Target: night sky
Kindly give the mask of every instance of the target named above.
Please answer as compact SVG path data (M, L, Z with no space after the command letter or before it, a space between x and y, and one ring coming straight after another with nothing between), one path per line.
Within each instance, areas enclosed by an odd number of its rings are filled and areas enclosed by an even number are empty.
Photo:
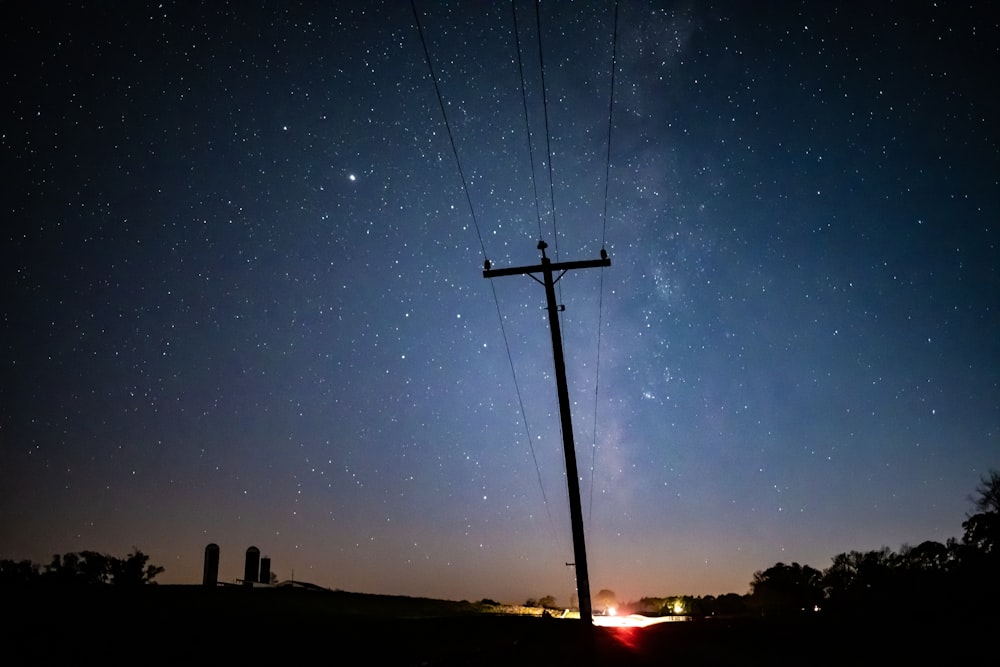
M257 545L278 576L359 592L515 602L550 594L566 605L575 589L567 491L544 289L525 275L484 280L481 269L537 264L540 233L558 261L597 259L604 244L611 268L570 271L558 283L593 592L610 588L624 601L647 595L745 593L755 570L793 561L823 569L835 554L959 537L977 482L1000 463L1000 113L995 77L1000 65L998 14L992 2L620 2L608 163L614 7L610 2L543 2L540 10L548 143L534 3L517 0L525 92L522 96L511 6L505 2L415 2L457 152L456 161L409 1L359 2L6 2L2 4L0 339L0 557L48 563L53 553L92 550L123 556L136 547L166 568L160 583L200 583L205 544L221 547L220 580L242 577L243 551Z

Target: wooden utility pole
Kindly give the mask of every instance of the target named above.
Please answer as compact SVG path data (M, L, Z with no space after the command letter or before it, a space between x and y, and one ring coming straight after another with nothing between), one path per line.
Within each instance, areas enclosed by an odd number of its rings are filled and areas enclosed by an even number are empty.
M554 285L568 270L611 266L605 250L601 249L601 259L571 262L552 263L544 254L548 244L539 240L538 247L542 254L540 265L492 270L488 259L485 264L483 274L485 278L490 278L513 275L527 275L544 286L546 297L552 343L566 466L577 585L581 619L588 624L592 623L592 609L579 486L579 477L575 449L558 312L565 308L556 304ZM536 273L542 273L542 281L535 277ZM558 277L553 277L554 272L560 272Z

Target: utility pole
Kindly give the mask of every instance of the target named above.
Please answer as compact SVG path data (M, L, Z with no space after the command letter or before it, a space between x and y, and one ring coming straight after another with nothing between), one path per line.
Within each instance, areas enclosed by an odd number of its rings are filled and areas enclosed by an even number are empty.
M483 274L485 279L513 275L527 275L544 286L546 295L561 421L567 477L577 585L581 619L589 625L593 621L579 484L579 477L576 457L558 312L565 308L556 303L554 285L568 270L611 266L606 250L601 249L601 259L571 262L552 263L545 255L547 244L540 240L537 247L542 252L541 265L491 270L489 260L485 262ZM542 281L535 277L535 273L542 273ZM560 272L558 277L553 278L554 272Z

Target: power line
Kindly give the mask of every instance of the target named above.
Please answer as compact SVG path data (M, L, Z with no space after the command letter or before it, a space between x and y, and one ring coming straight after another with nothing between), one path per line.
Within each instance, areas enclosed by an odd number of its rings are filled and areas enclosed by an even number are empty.
M516 7L516 0L511 0L511 4L513 19L513 24L521 89L528 148L535 207L538 226L539 240L543 239L542 223L533 155L533 149L532 138L529 121L523 68Z
M447 114L446 108L415 4L415 0L411 0L411 7L425 57L465 195L483 255L485 272L489 272L491 268L482 235ZM554 250L557 262L559 257L557 219L555 207L554 182L545 72L540 11L540 0L536 0L535 12L544 119ZM609 103L604 202L602 220L602 235L601 262L607 262L606 240L610 179L611 150L617 57L618 0L614 4L614 18L612 44L611 86ZM528 424L498 297L494 286L492 292L524 427L549 521L553 522ZM516 8L516 0L511 0L512 11L526 131L528 136L528 145L540 245L542 247L542 223L533 155L533 144L531 136ZM589 516L592 516L594 483L596 467L596 451L603 313L604 272L601 271L600 287L597 353L595 383L595 392ZM553 314L559 318L561 310Z
M554 250L557 262L559 258L557 220L555 204L553 167L547 98L540 12L540 0L535 1L536 30L543 103L545 134ZM602 260L607 258L606 243L610 174L615 83L617 64L618 0L615 0L612 36L612 52L610 98L609 102L604 201L603 205L601 254ZM596 461L597 427L599 398L601 349L603 322L604 270L600 276L597 354L596 362L594 411L593 415L591 479L588 518L592 515ZM539 221L539 233L541 238L541 216L539 210L537 191L534 178L534 168L530 129L528 125L527 106L518 32L515 0L511 0L517 44L519 72L521 77L522 98L528 135L536 209ZM559 283L560 301L563 287Z
M544 61L542 45L542 35L540 13L541 0L536 0L535 7L537 40L538 44L538 53L540 69L544 118L548 173L549 177L550 203L553 231L553 236L555 259L559 262L558 236L555 207L553 170L552 165L552 156L550 136Z
M522 397L519 388L514 364L499 305L495 284L490 282L497 310L498 319L500 323L501 330L515 388L520 411L531 455L536 471L538 481L549 522L550 527L555 533L555 525L545 491L536 454L533 445Z
M606 257L606 244L607 214L609 193L613 116L615 93L615 86L617 63L617 48L618 16L619 2L615 0L612 42L611 86L608 116L608 129L604 205L602 220L602 257ZM596 470L597 432L598 416L603 318L604 274L602 269L600 277L598 330L594 396L593 433L590 494L590 506L588 512L588 521L592 516Z
M611 84L608 119L607 148L604 203L602 234L602 249L606 243L607 215L609 193L612 135L612 124L615 96L617 46L618 14L619 2L615 0L614 9L614 18L612 44Z
M484 269L489 270L491 266L471 199L454 138L448 120L446 110L432 63L414 0L411 0L411 6L423 49L426 61L433 83L461 180L484 258ZM510 366L516 394L533 462L535 466L541 493L550 525L554 529L554 523L545 491L526 416L524 405L517 378L495 286L491 283L492 291L505 348Z
M481 247L484 262L488 265L489 261L478 222L472 202L466 179L463 172L456 145L450 126L437 78L434 70L414 0L411 0L411 6L426 61L437 97L453 153L459 173L470 212Z

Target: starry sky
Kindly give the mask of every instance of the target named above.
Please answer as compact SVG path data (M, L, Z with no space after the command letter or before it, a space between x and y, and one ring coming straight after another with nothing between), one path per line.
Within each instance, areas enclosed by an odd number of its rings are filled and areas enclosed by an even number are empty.
M542 2L517 0L517 41L510 3L416 1L424 43L409 1L357 2L4 2L0 27L4 54L0 146L3 171L0 330L0 557L48 562L53 554L90 549L123 556L135 546L166 568L160 583L200 583L205 544L221 547L220 580L241 578L244 549L255 544L278 575L351 591L508 602L549 594L566 605L575 589L566 481L544 289L525 275L483 279L484 258L498 268L538 264L540 235L558 261L594 260L605 246L612 266L567 272L558 285L592 587L631 601L645 595L745 593L754 571L792 561L823 569L837 553L958 537L979 477L1000 464L1000 106L995 85L1000 37L996 8L990 2L658 2L631 0L612 2ZM423 44L437 78L446 125Z

